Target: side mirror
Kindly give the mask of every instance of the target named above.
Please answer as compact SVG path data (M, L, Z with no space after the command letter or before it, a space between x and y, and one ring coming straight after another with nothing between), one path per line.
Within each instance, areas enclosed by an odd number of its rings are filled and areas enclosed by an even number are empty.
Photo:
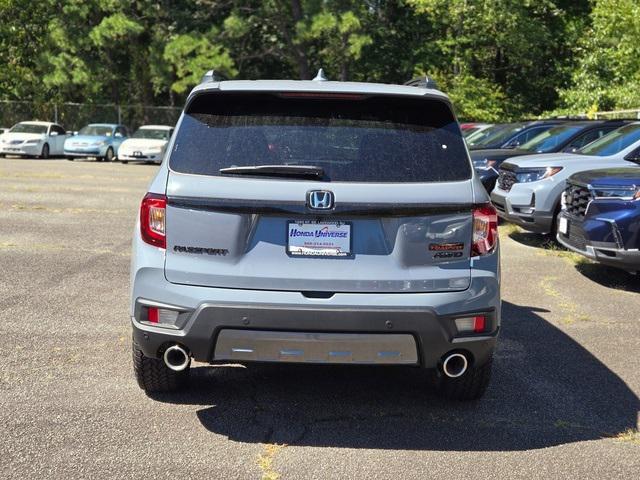
M49 135L52 137L57 136L60 134L56 131L52 131L52 133L51 131Z

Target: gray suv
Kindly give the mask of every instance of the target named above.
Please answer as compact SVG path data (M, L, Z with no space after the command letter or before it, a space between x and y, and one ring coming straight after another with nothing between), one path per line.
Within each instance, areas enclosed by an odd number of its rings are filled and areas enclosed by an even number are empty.
M191 360L213 363L285 362L289 363L416 366L432 372L437 392L450 399L478 399L488 386L494 349L500 324L500 278L496 212L474 171L449 99L423 80L401 85L325 81L321 76L311 81L220 81L211 73L190 94L159 171L142 202L133 241L131 307L134 370L139 385L147 392L176 390L187 385Z

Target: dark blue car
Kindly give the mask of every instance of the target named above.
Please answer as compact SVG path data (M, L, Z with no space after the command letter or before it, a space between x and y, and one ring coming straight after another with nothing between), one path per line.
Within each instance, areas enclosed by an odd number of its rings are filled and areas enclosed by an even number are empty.
M594 170L577 173L569 177L562 201L563 206L558 222L558 241L568 248L598 262L620 268L632 272L640 271L640 167Z

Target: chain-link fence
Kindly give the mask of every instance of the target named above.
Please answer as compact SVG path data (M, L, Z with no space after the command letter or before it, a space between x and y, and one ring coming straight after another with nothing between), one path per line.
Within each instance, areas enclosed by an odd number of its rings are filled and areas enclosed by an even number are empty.
M25 101L0 101L0 127L10 127L19 122L32 120L51 121L61 124L68 130L78 130L88 123L121 123L133 129L146 124L175 125L181 112L180 108L174 107L135 105L61 103L40 103Z

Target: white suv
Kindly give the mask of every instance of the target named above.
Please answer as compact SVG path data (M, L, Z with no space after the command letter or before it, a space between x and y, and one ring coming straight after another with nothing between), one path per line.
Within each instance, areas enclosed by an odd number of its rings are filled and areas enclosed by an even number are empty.
M575 173L600 168L637 166L640 159L640 122L635 122L619 128L581 149L576 154L562 153L530 155L509 159L500 166L498 182L491 195L491 199L500 217L516 224L527 230L538 233L556 233L557 216L560 210L560 202L568 177Z

